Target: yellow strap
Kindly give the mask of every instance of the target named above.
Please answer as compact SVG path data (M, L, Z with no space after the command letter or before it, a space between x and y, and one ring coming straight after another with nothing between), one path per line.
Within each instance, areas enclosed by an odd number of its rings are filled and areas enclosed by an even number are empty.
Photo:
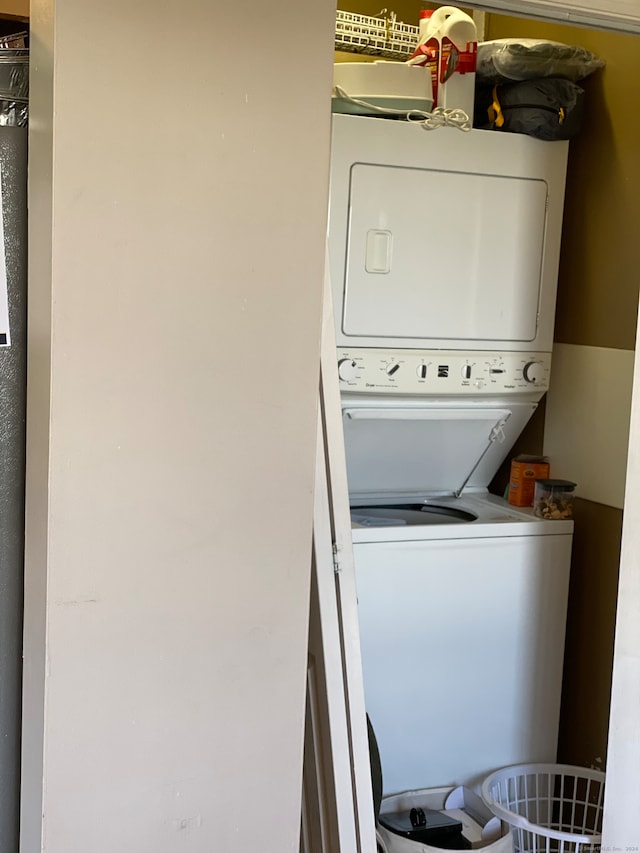
M493 101L487 110L489 119L490 122L498 128L502 128L504 124L504 118L498 98L497 89L497 84L492 91Z

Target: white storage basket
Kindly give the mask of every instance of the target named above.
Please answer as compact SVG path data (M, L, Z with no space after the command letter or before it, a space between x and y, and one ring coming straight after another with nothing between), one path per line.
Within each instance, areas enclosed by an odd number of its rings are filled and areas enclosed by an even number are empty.
M513 853L513 839L507 823L494 819L489 824L485 824L485 819L491 817L490 810L484 809L483 804L479 802L480 810L473 803L468 806L465 801L465 789L446 787L442 788L421 789L383 796L379 815L407 812L413 807L440 810L461 821L464 834L472 848L480 850L484 853ZM382 840L381 853L443 853L442 849L392 833L381 825L378 829L378 839ZM466 848L457 852L450 848L449 853L468 853ZM487 812L486 818L479 810Z
M599 771L565 765L549 764L533 764L508 767L494 772L482 783L482 797L493 813L511 826L516 853L588 853L600 847L601 837L605 774Z

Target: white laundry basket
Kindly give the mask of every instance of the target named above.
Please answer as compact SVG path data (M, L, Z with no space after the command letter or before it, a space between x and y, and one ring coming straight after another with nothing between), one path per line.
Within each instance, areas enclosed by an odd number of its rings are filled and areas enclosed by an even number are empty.
M588 853L600 847L601 839L605 775L602 771L557 764L532 764L513 766L498 770L485 779L482 785L482 797L493 813L511 826L516 853Z

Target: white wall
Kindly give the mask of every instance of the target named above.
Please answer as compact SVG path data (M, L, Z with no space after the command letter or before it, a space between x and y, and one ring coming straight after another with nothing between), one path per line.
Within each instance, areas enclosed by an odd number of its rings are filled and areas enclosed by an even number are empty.
M36 0L32 7L31 276L25 662L25 711L22 852L123 853L254 849L258 833L263 851L297 851L321 292L328 171L333 7L322 3L305 6L282 0L257 11L255 4L186 0L171 7L148 0Z
M640 702L640 625L638 618L640 599L640 351L636 347L633 383L634 389L632 400L619 583L606 772L606 784L602 851L628 852L640 850L640 822L638 807L640 799L640 721L638 713Z

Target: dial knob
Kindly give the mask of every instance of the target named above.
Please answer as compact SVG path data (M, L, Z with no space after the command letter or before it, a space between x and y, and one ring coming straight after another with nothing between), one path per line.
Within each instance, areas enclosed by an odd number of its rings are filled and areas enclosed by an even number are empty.
M532 361L525 364L523 371L523 377L526 382L534 384L542 381L543 377L543 365L539 362Z
M393 376L397 373L401 366L397 363L394 362L387 364L386 369L385 367L386 372L389 376Z
M341 381L350 381L356 378L358 368L356 362L349 358L338 360L338 374Z
M416 372L419 379L425 379L427 376L428 369L426 364L421 364L417 367Z
M461 369L461 374L463 379L467 380L471 378L472 373L472 369L470 364L465 364Z

